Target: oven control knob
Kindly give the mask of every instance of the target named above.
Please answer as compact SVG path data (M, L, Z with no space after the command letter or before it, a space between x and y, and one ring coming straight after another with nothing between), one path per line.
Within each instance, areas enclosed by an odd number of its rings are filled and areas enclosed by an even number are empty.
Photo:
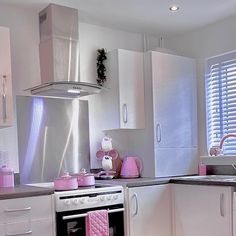
M113 198L113 200L117 200L118 199L118 195L114 195Z
M78 199L74 199L73 202L74 205L78 205L79 201Z
M71 200L67 199L65 200L64 201L65 206L66 205L70 205L70 201Z
M111 200L111 196L107 196L106 198L107 200Z
M85 201L85 199L81 198L80 201L80 202L82 205Z
M105 196L101 196L100 199L102 201L106 200L105 199Z

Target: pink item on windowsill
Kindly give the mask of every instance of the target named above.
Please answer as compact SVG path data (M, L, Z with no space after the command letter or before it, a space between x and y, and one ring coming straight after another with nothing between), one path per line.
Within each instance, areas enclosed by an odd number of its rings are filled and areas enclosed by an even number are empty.
M86 220L86 236L109 236L109 225L108 214L107 210L98 210L96 211L91 211L87 213Z
M199 166L199 175L201 176L205 176L207 171L206 170L206 165L200 163Z

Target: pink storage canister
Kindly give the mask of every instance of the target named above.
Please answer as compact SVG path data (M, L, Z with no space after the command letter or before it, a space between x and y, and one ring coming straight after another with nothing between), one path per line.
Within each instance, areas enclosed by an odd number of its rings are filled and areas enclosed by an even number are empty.
M5 165L0 168L0 187L14 187L14 173L13 169L8 167Z

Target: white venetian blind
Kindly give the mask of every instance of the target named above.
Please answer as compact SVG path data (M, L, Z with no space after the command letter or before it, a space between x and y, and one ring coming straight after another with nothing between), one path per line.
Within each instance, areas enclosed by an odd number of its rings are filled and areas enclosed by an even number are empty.
M206 93L207 115L207 128L208 148L209 148L215 145L219 145L221 139L225 134L234 133L236 134L236 52L234 51L223 55L208 59L206 65ZM224 154L232 155L236 155L236 138L228 138L224 143Z

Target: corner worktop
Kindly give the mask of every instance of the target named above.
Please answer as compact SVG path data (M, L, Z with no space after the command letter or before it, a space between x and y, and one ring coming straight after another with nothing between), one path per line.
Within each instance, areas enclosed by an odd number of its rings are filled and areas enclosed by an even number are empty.
M145 178L127 179L123 179L101 180L97 180L96 182L100 184L108 184L121 185L124 187L138 187L152 185L169 184L167 183L180 184L202 185L229 186L236 187L236 176L228 175L216 175L198 176L193 176L172 177L164 178Z
M0 200L9 199L19 198L26 197L38 196L45 195L49 195L54 193L54 189L51 188L39 187L24 185L17 185L14 187L0 187Z

